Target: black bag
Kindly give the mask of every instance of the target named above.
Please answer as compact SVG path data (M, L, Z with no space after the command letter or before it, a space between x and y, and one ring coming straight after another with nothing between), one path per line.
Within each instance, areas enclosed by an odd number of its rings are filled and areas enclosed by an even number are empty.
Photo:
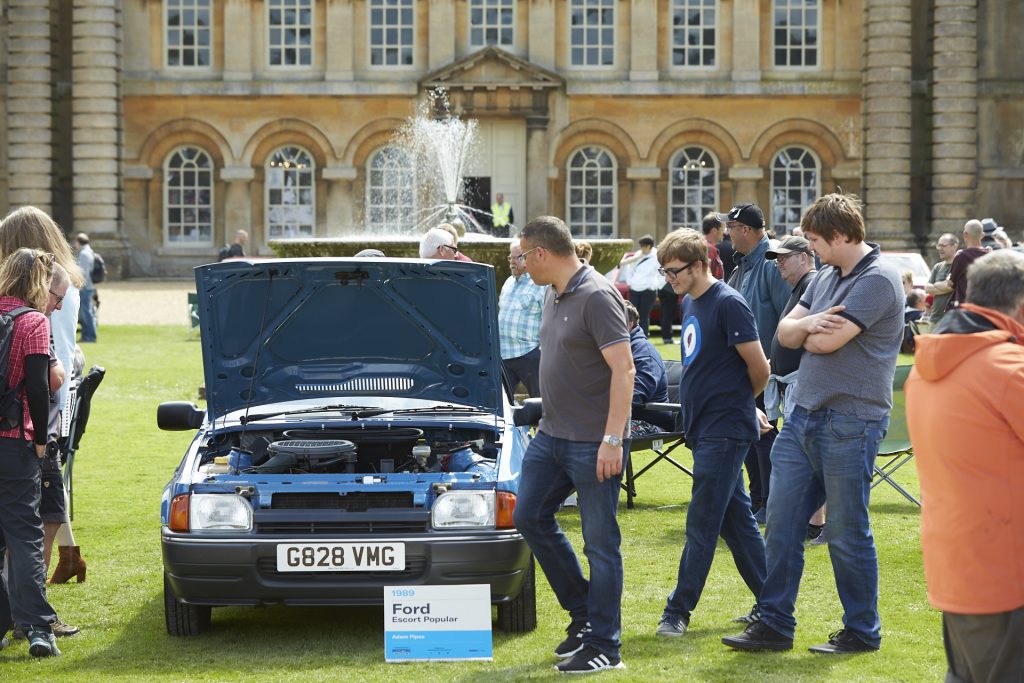
M218 251L217 260L219 262L223 261L231 256L231 252L230 245L225 245Z
M22 422L22 404L18 396L21 386L15 387L8 386L7 376L9 356L12 343L15 321L17 317L34 309L27 307L18 307L6 313L0 313L0 430L7 431L20 426Z
M94 252L94 263L91 272L91 279L94 284L101 283L105 280L107 273L107 269L103 257L99 254Z

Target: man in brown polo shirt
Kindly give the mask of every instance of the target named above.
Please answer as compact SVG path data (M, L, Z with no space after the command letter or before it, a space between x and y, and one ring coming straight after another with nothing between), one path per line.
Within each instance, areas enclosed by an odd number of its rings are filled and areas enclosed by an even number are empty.
M537 433L525 454L515 513L515 526L524 535L562 607L571 614L568 637L555 648L555 655L564 660L555 667L565 673L585 673L623 667L620 656L620 608L623 580L620 537L616 516L623 459L622 442L628 423L635 374L622 298L610 282L591 267L583 265L576 256L570 232L562 220L547 216L534 219L520 231L521 259L536 285L550 285L542 315L540 380L544 411ZM585 578L573 548L554 518L560 504L573 489L577 491L590 579Z

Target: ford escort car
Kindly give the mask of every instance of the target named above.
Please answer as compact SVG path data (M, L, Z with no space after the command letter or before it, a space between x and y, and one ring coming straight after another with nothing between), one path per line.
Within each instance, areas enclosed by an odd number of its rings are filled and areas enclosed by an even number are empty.
M164 491L161 508L166 628L171 635L196 635L210 626L212 607L231 605L382 605L384 586L489 584L500 628L518 633L536 626L534 565L530 550L512 522L521 463L529 438L528 427L516 427L500 370L494 269L475 263L374 258L238 261L200 266L196 272L207 404L206 411L186 402L163 403L158 410L158 425L167 430L196 430L196 435Z

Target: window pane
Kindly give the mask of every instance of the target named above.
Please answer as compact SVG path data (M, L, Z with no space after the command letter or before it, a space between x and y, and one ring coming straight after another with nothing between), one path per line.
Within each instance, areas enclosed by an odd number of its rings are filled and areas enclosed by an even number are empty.
M170 243L212 243L213 190L212 175L208 169L212 167L209 157L201 148L187 147L174 151L165 162L164 187L164 220L165 240ZM180 173L171 169L181 169Z
M610 236L615 233L614 217L616 212L615 177L615 163L613 157L604 150L596 147L584 147L572 154L568 163L567 212L570 230L576 237L591 237Z
M773 158L771 175L772 183L771 191L772 203L772 226L778 235L784 235L799 225L800 216L819 194L817 160L806 149L798 147L790 147L782 150Z

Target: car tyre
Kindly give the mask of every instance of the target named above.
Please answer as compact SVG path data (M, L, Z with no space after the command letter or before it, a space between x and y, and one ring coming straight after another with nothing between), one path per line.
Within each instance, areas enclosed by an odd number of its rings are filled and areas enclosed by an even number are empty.
M498 626L501 630L511 633L523 633L532 631L537 627L535 563L531 555L520 593L514 600L497 605Z
M190 605L179 601L165 573L164 578L164 597L165 617L167 632L173 636L193 636L201 633L208 629L211 623L211 606Z

